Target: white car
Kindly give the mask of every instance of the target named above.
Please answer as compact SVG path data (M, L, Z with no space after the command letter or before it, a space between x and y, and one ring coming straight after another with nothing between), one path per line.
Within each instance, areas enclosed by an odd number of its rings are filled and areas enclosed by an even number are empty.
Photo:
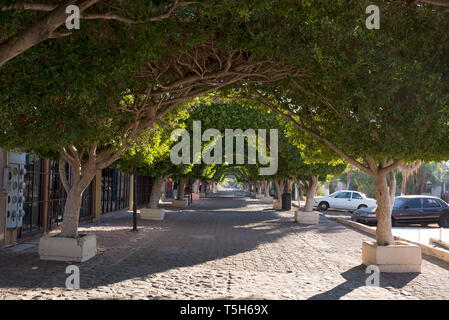
M325 211L331 208L335 209L354 210L362 208L366 208L376 206L376 199L368 198L363 194L357 191L343 190L332 193L327 196L322 196L314 197L314 205L320 210Z

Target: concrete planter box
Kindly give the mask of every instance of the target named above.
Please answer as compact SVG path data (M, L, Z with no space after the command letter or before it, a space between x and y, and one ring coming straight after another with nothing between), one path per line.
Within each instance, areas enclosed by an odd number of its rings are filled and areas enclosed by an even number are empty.
M278 210L282 210L282 205L281 201L277 200L275 200L271 203L273 203L273 209Z
M256 194L255 198L256 196L256 199L261 199L265 196L262 194Z
M302 224L314 225L319 223L319 219L320 215L318 211L305 212L301 210L297 210L295 213L295 222Z
M273 197L269 196L270 197L264 197L261 199L263 203L269 204L273 203Z
M48 235L41 238L39 244L39 254L41 260L69 261L76 262L83 262L88 260L96 255L96 235L85 235L79 235L79 238L72 238L60 237L56 235Z
M165 213L165 209L157 209L147 208L143 208L141 209L140 210L140 218L146 220L158 220L160 221L164 219Z
M173 200L172 205L174 207L180 208L184 208L188 206L188 200L184 199L180 199L182 200Z
M410 244L402 241L395 241L395 245L385 246L378 246L374 241L363 241L362 246L362 263L365 265L374 265L378 266L381 272L403 273L410 272L415 272L420 273L422 260L421 249L419 246Z
M250 195L251 196L255 196L257 194L255 192L251 192Z
M206 198L206 193L201 192L200 194L199 192L199 197L202 198Z

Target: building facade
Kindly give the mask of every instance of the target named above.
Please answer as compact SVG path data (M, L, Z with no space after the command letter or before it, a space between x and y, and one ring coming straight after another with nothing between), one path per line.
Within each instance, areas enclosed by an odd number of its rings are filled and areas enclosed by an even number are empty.
M8 194L4 183L5 177L3 176L8 163L7 159L10 153L0 149L0 247L11 245L29 238L38 236L60 228L62 222L65 202L67 196L59 176L59 163L52 160L34 157L30 154L26 154L23 197L23 208L24 214L21 226L13 229L7 227L7 213ZM102 214L129 209L132 204L132 175L121 172L116 165L99 171L94 179L85 191L83 195L80 213L80 223L92 222L100 219ZM148 203L153 181L151 177L145 177L137 176L137 206L140 207ZM70 168L67 164L66 171L70 177Z

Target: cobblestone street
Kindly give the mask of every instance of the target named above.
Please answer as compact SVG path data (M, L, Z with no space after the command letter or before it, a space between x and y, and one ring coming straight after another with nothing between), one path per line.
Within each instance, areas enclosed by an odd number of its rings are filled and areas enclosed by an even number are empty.
M381 274L379 287L367 287L365 269L361 264L361 240L370 240L371 236L349 228L322 216L318 226L306 226L293 223L293 212L274 212L270 205L262 204L258 200L219 192L212 198L199 200L183 211L167 208L164 222L139 220L139 233L131 233L132 214L128 212L105 217L99 222L82 226L81 232L97 234L98 252L96 257L79 265L81 277L81 290L65 290L67 262L39 261L37 249L38 239L16 246L0 250L0 299L445 299L449 298L449 266L423 255L422 274Z

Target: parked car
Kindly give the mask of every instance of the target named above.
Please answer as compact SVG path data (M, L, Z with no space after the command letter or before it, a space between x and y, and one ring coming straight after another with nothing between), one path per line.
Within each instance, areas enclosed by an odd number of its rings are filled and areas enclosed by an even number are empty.
M444 201L436 197L430 196L415 195L413 196L401 196L395 198L392 211L392 224L396 226L400 224L425 224L438 223L440 227L449 228L449 205ZM377 225L377 220L375 212L376 206L368 208L361 208L353 212L351 219L354 221L370 225Z
M342 191L335 192L327 196L320 196L314 198L315 205L319 210L324 211L328 210L330 208L337 209L354 210L362 208L366 208L371 207L376 205L376 199L368 198L362 193L355 191L344 190Z

